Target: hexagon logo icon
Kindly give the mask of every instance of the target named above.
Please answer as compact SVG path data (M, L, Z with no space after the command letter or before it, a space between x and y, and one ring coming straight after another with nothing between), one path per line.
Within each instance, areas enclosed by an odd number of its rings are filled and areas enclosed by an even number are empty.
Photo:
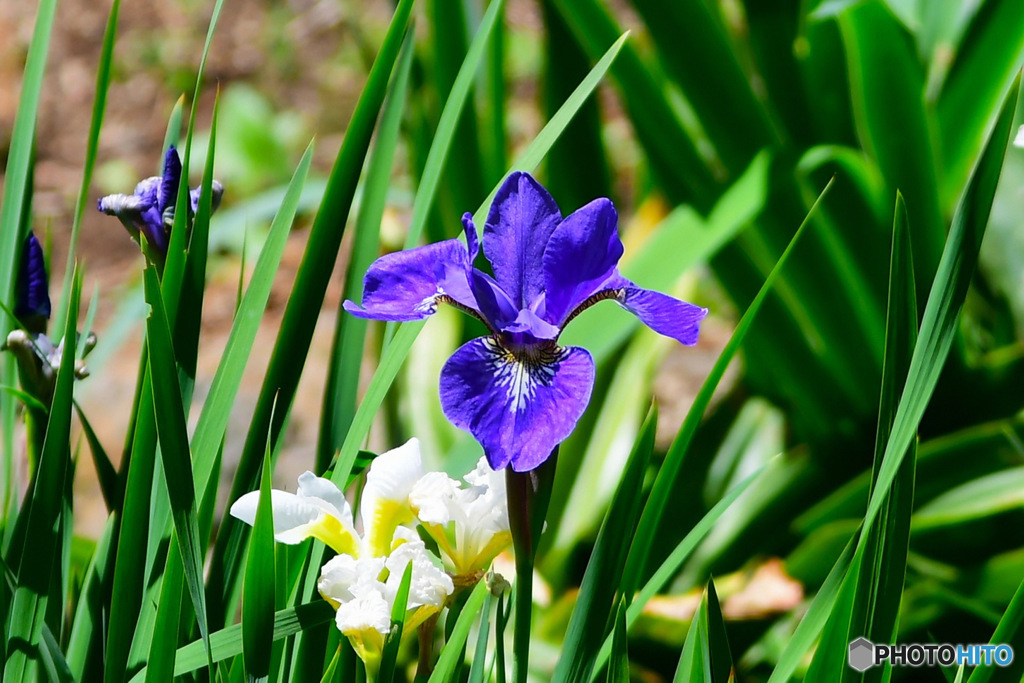
M874 665L874 645L865 638L861 637L849 643L848 662L851 667L859 672L863 672Z

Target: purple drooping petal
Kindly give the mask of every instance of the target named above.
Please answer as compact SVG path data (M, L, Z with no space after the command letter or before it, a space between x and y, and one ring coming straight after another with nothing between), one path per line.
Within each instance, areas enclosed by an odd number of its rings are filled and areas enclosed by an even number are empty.
M592 201L568 216L553 232L547 244L543 259L543 267L545 282L545 299L544 320L560 326L575 308L600 289L601 285L613 274L623 253L623 247L617 232L617 214L611 201L605 198Z
M359 317L380 320L401 322L422 319L436 312L438 302L446 297L464 307L476 312L477 306L468 282L469 256L466 246L455 238L437 243L382 256L371 265L364 278L363 304L359 306L350 301L344 302L345 310Z
M101 212L118 217L134 238L138 239L139 233L144 234L147 240L161 253L165 253L167 245L167 229L164 223L162 210L159 205L161 188L161 178L154 176L143 180L138 183L132 195L116 194L103 197L98 201L98 208Z
M484 230L484 251L493 268L496 281L508 294L517 309L529 308L545 288L542 264L545 247L552 233L561 221L561 215L557 205L547 191L527 173L517 172L510 175L499 189L491 206Z
M163 213L168 207L175 208L182 172L182 166L176 148L172 145L166 150L163 167L163 171L160 181L160 186L157 206L162 218Z
M638 317L643 323L656 332L674 339L685 345L695 345L698 339L699 325L709 310L658 292L642 288L617 273L600 288L624 308Z
M16 287L15 316L32 332L40 333L45 331L45 322L51 316L51 303L48 290L48 279L43 252L40 244L34 234L29 232L24 244Z
M529 471L545 461L555 447L570 435L588 404L594 381L594 362L586 350L575 347L532 348L530 358L517 357L502 347L494 337L473 339L458 349L442 369L440 380L440 395L444 413L456 426L472 433L482 446L491 467L496 470L511 464L515 471Z

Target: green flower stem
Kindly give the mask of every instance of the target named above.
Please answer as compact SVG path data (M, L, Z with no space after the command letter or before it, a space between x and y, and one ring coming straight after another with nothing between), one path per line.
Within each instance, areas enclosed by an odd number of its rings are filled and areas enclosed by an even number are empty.
M557 446L549 458L537 468L528 472L516 472L509 467L506 471L506 482L510 529L512 534L516 568L515 595L515 616L513 650L513 680L517 683L523 683L527 680L532 614L532 594L533 572L539 541L550 500L557 460Z

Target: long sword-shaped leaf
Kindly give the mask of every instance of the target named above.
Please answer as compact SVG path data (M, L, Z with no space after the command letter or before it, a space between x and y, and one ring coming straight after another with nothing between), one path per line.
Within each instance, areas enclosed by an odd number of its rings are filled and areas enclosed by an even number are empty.
M906 458L877 524L865 532L870 535L869 542L856 554L833 611L826 626L808 676L842 681L864 680L881 681L885 667L876 667L859 673L847 665L847 646L852 640L863 636L874 642L890 642L894 640L897 615L902 594L907 555L916 463L916 444L911 444L912 455ZM916 340L917 310L908 218L902 195L897 194L891 252L885 351L873 475L877 474L899 400L899 392L906 376Z
M628 607L626 617L627 629L631 627L639 617L644 606L677 575L684 562L689 558L700 543L711 531L716 523L735 501L764 475L772 466L780 464L780 458L778 456L753 472L724 495L674 548L667 558L635 596ZM594 662L594 671L600 671L608 659L611 652L612 638L607 636ZM625 593L629 586L621 579L619 588Z
M230 493L230 499L235 500L251 488L269 435L272 444L278 439L292 404L326 290L329 284L358 180L391 73L405 35L413 0L401 0L350 122L344 141L331 174L321 207L314 222L281 325ZM211 571L211 592L214 623L223 623L226 596L239 570L245 527L227 517L217 539Z
M462 111L491 37L504 6L504 0L490 2L453 84L438 124L418 187L413 206L413 210L405 245L407 249L418 243L436 194Z
M23 74L18 108L11 136L5 171L2 205L0 203L0 301L13 302L14 286L23 238L22 226L27 225L28 195L38 108L49 44L55 16L56 0L42 0L38 5L35 27ZM0 457L3 461L4 486L3 511L7 513L13 504L15 476L13 463L18 454L14 446L16 401L8 394L0 392ZM12 354L0 354L0 385L14 386L15 382L15 362ZM0 339L6 339L13 323L9 317L0 315Z
M616 602L620 577L628 555L629 543L639 515L643 481L653 448L658 412L652 409L635 443L618 489L605 517L583 579L562 646L563 654L556 666L552 680L559 682L586 680L592 674L596 654L614 622ZM626 593L623 597L628 601L632 596Z
M801 236L811 224L810 218L832 185L831 181L821 193L787 248L765 281L760 291L745 313L698 394L660 469L638 525L629 560L624 570L623 590L628 591L638 585L658 529L664 516L668 512L672 495L682 474L687 451L715 389L729 364L743 343L764 301Z
M147 302L152 308L146 324L153 397L159 442L177 543L180 550L186 580L203 640L209 653L209 633L206 614L206 602L203 581L203 560L205 553L200 537L196 515L196 501L185 417L169 328L155 268L151 265L146 268L144 275Z
M905 575L916 471L916 442L912 442L910 449L902 464L879 522L870 532L874 537L865 557L867 562L861 569L862 578L855 601L855 621L851 623L846 642L861 635L855 631L860 627L865 637L874 642L889 642L894 640ZM876 478L898 405L900 384L908 371L917 337L917 315L912 256L908 218L902 196L897 195L890 273L883 379L873 473ZM874 668L865 672L864 681L883 681L883 668ZM852 678L852 669L845 667L844 678Z
M55 567L60 567L58 560L65 485L72 470L70 440L77 318L82 276L77 270L73 276L75 281L71 291L63 354L51 403L40 461L29 496L30 504L22 514L28 514L26 538L31 539L31 552L22 552L18 569L18 584L13 596L7 642L7 660L3 669L3 681L27 681L40 642L49 600L61 601L61 594L51 595L51 586L63 583L50 580Z
M274 616L274 625L273 638L277 641L309 628L330 622L335 617L335 610L325 601L319 599L315 602L277 611ZM210 645L213 661L217 663L242 654L243 645L241 624L236 624L210 634ZM178 649L175 661L174 676L181 676L208 665L206 650L202 640L198 640ZM145 680L147 671L144 669L132 676L131 683L140 683Z
M249 676L259 679L269 676L273 639L273 624L276 586L273 517L271 501L271 478L272 464L269 448L264 459L256 516L247 559L244 579L242 612L243 654L245 669Z
M82 179L76 204L67 254L67 260L62 290L55 318L58 323L64 319L69 295L82 217L86 206L89 202L89 191L97 154L99 138L105 111L111 73L111 66L118 23L120 0L113 0L104 33L96 80L96 87L92 115L88 137ZM55 325L53 332L59 336L64 331Z
M331 356L325 387L317 449L316 472L323 472L328 468L331 459L340 447L355 413L361 361L368 324L366 320L346 314L342 306L344 299L361 300L363 291L363 275L379 253L380 228L391 178L391 173L405 106L413 57L413 32L407 35L384 107L375 144L370 156L362 197L354 228L352 253L347 270L344 288L338 305Z
M198 420L192 442L194 457L194 471L197 495L202 495L213 472L214 462L229 421L231 412L254 341L273 286L274 279L295 217L312 160L314 144L310 142L296 169L253 269L249 285L238 308L229 336Z
M869 528L879 513L915 435L953 341L957 320L973 275L999 177L1014 115L1020 81L1019 73L1005 99L982 155L976 164L958 205L924 312L919 334L908 374L865 517L865 528Z

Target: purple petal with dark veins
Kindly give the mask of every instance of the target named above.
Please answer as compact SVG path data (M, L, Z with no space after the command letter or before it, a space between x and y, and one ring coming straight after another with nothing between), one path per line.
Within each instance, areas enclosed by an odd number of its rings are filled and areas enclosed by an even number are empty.
M602 286L603 291L614 290L614 298L622 307L636 315L643 323L656 332L674 339L686 345L695 345L698 339L699 325L709 310L658 292L642 288L617 273Z
M491 206L484 229L484 253L492 265L496 281L508 293L517 309L529 308L544 289L544 280L542 264L545 247L552 233L561 221L561 215L557 205L547 191L527 173L517 172L510 175L499 189Z
M48 291L48 280L42 248L34 234L29 232L24 245L16 288L15 315L33 332L45 332L45 320L51 316L51 303ZM42 324L42 329L34 329L32 329Z
M544 320L560 326L569 314L581 303L600 289L601 285L612 275L624 250L617 232L617 214L611 201L604 197L588 203L563 220L551 235L543 256L543 266L545 282L545 299Z
M436 311L439 297L447 296L462 306L477 312L477 306L467 279L469 256L465 245L455 238L437 243L382 256L371 265L364 278L363 304L359 306L350 301L343 302L345 310L358 317L389 321L411 321L425 318Z
M594 380L594 362L586 350L576 347L553 347L547 351L535 349L536 359L528 361L516 358L492 337L473 339L455 351L440 373L440 398L445 415L458 427L468 431L481 443L491 468L498 470L510 464L515 471L530 471L545 461L555 447L570 435L589 402Z

